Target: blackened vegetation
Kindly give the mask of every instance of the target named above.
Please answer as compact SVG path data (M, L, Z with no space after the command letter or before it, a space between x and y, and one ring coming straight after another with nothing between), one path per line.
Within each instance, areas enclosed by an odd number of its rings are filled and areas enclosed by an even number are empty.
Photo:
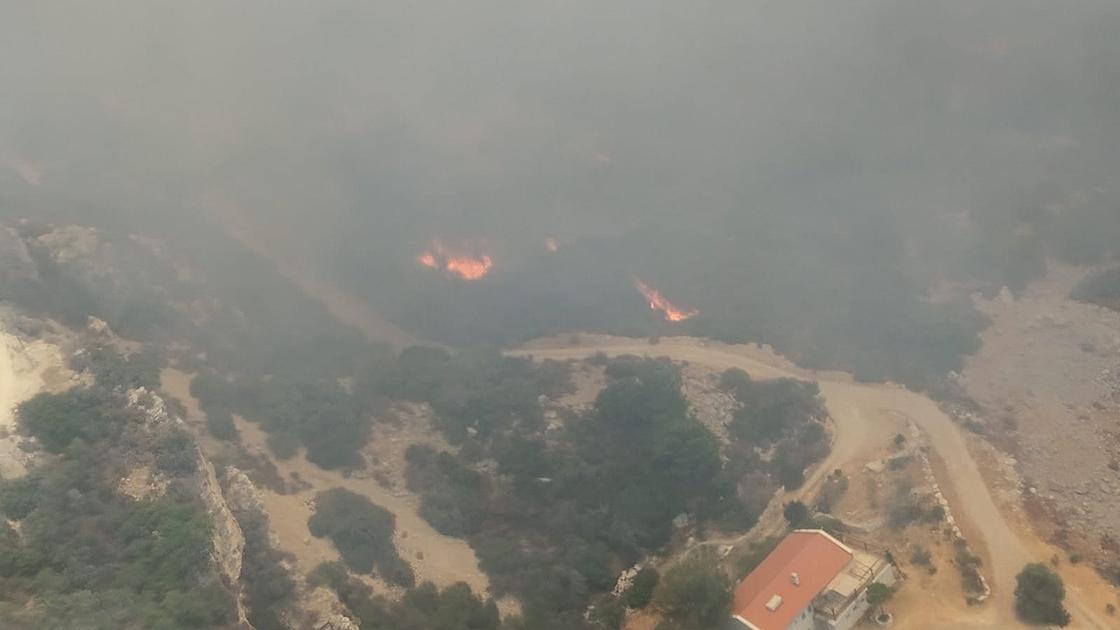
M97 384L59 394L42 394L21 405L17 411L22 429L35 437L52 455L21 479L0 481L0 511L6 519L18 523L18 532L7 524L0 526L0 625L13 628L219 628L236 626L232 596L210 564L211 524L199 498L191 439L174 426L144 428L145 416L129 406L120 385L150 381L152 373L140 371L126 379L116 369L97 371ZM170 480L166 492L146 499L131 499L116 489L130 462L150 456L158 472ZM122 357L104 357L105 363L118 366L129 362Z

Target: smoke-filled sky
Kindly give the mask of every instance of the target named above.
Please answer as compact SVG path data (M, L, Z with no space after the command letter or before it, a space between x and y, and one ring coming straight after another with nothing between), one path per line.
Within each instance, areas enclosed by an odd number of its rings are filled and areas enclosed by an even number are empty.
M835 237L840 251L881 246L887 266L895 255L956 257L958 229L1000 223L1002 217L1058 207L1085 190L1112 190L1120 134L1120 5L1109 0L952 2L846 1L663 2L658 0L531 2L500 0L405 2L0 2L0 153L5 211L140 218L226 215L330 269L372 268L398 290L419 249L437 237L485 249L508 268L537 254L548 236L565 246L587 239L646 239L646 249L682 260L650 272L684 286L717 267L707 259L735 246L679 247L674 234L730 239L774 232L793 250ZM843 241L856 231L872 240Z

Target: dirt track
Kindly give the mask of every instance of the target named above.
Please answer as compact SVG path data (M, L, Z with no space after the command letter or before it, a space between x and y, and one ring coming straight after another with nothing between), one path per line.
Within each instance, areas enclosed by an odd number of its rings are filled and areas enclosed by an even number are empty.
M512 353L544 359L580 359L601 351L609 355L666 356L674 360L692 362L719 369L739 367L757 378L793 377L817 381L830 413L836 423L837 435L833 450L826 462L818 467L808 483L855 455L872 427L869 420L882 413L899 414L912 420L925 434L929 443L943 461L947 476L938 480L951 498L951 507L967 536L986 560L993 591L992 603L976 609L975 617L944 625L926 626L941 628L1019 627L1012 610L1015 576L1025 563L1046 558L1032 555L1027 549L1043 546L1028 534L1014 530L998 509L957 425L929 399L896 385L856 383L848 374L805 371L767 350L754 346L733 346L703 342L690 338L666 338L654 346L642 340L587 336L575 348L557 339L537 340ZM1073 628L1111 628L1084 606L1072 588L1067 604L1074 615Z

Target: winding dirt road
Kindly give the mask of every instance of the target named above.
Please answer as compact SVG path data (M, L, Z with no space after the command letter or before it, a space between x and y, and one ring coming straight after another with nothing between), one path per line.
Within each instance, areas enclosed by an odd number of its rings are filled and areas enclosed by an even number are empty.
M856 383L848 374L805 370L758 346L735 346L704 342L693 338L664 338L655 346L643 340L595 336L586 336L577 347L556 339L537 340L510 353L540 359L582 359L599 352L609 355L663 356L720 369L737 367L760 379L790 377L816 381L837 428L833 451L806 484L812 486L816 478L855 456L864 442L875 417L884 413L898 414L911 420L920 428L948 471L938 481L949 495L951 507L969 540L987 562L993 593L991 604L977 608L976 617L963 624L925 626L932 628L998 628L1021 627L1013 615L1013 594L1016 575L1026 563L1040 560L1028 550L1042 544L1013 529L998 508L957 425L928 398L897 385ZM1104 629L1117 627L1103 622L1071 591L1067 605L1075 617L1071 627Z

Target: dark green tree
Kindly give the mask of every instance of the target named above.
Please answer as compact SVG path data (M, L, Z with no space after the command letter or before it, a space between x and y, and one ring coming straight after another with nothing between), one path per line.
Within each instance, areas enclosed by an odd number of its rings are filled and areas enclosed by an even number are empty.
M878 614L882 614L882 605L893 596L894 592L890 587L879 582L874 582L867 588L867 602L873 608L878 610Z
M635 576L630 588L626 591L624 601L627 607L637 609L645 608L652 600L657 585L660 580L660 575L658 571L651 567L647 567L640 570Z
M676 565L665 574L655 593L655 604L670 627L680 630L708 630L719 627L728 614L732 596L730 581L713 556L709 554L698 554Z
M1050 624L1064 627L1070 623L1070 615L1063 605L1065 590L1062 578L1043 563L1033 563L1025 566L1017 577L1017 586L1015 592L1016 612L1022 620L1034 624Z
M811 513L805 504L800 501L792 501L784 505L783 514L790 527L795 529L802 527L811 520Z

